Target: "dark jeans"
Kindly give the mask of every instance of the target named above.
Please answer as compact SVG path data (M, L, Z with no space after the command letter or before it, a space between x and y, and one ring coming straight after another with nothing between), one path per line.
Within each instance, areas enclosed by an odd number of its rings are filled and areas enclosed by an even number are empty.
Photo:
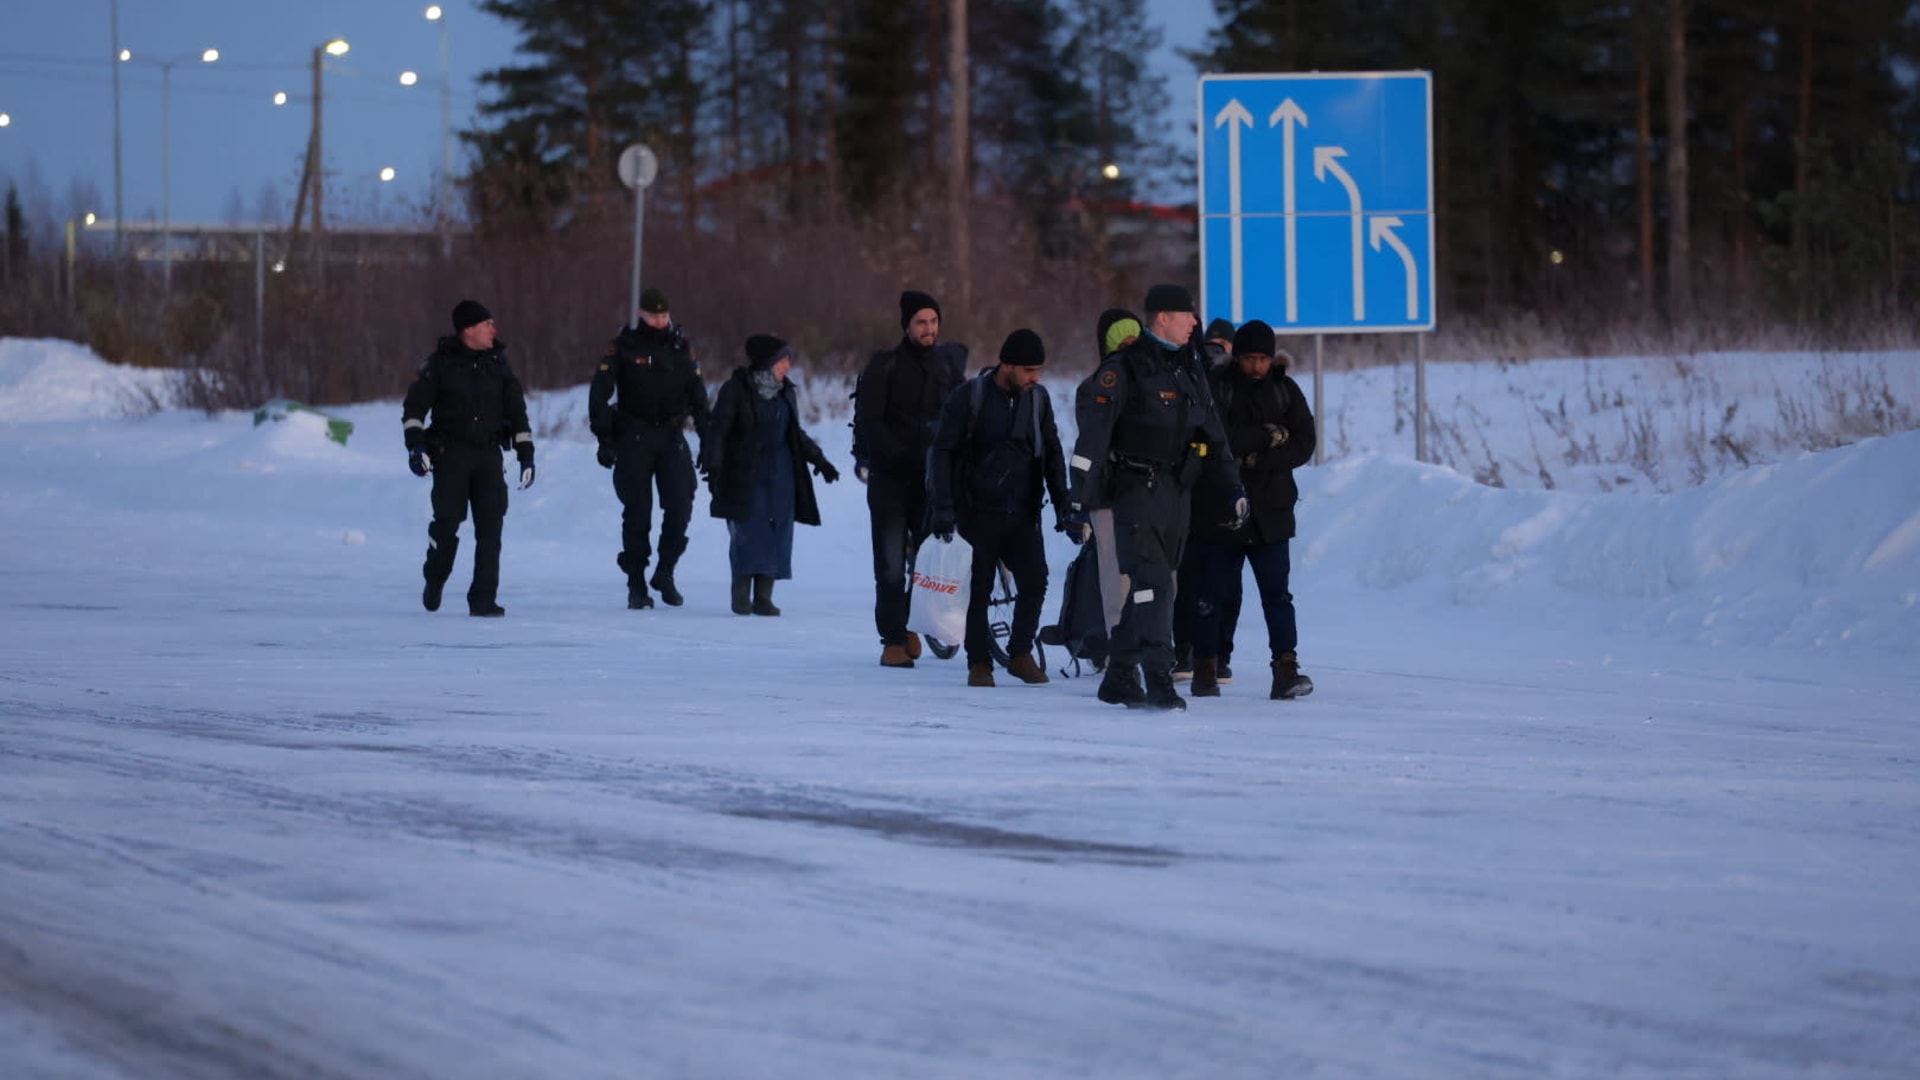
M869 476L867 499L870 512L876 601L874 611L875 625L883 644L904 644L907 639L906 623L909 607L908 566L925 534L926 495L923 480L901 478L874 471Z
M1031 653L1048 583L1044 538L1038 522L1027 515L984 512L976 514L959 531L972 547L971 583L965 646L969 665L992 662L992 638L988 606L997 581L997 567L1004 564L1013 577L1016 598L1006 648L1008 658Z
M1225 613L1225 602L1230 592L1237 592L1244 563L1252 566L1267 627L1272 658L1296 651L1298 642L1296 611L1289 588L1290 566L1289 540L1253 545L1227 545L1203 541L1194 542L1199 570L1195 584L1197 596L1194 654L1197 659L1218 659L1224 646L1221 631Z
M661 562L668 570L686 548L696 486L691 454L683 432L671 427L653 428L639 427L623 432L616 441L613 486L622 504L622 565L634 579L643 574L653 552L649 539L655 491L657 487L662 511L660 534Z
M475 447L455 444L437 458L432 476L432 521L429 527L430 542L422 572L428 580L444 582L450 575L458 548L458 530L471 505L473 517L473 579L467 595L470 607L491 606L496 602L503 521L508 505L508 487L503 475L501 451L492 447Z

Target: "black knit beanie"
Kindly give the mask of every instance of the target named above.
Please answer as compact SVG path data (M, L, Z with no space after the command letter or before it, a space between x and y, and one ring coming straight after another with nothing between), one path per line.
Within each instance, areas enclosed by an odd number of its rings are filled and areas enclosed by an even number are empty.
M755 334L746 339L745 350L750 366L753 370L769 370L784 356L791 356L791 350L787 342L775 336L763 334Z
M1271 357L1276 356L1276 336L1270 325L1260 320L1251 320L1237 330L1233 336L1233 351L1236 357L1251 354L1256 354Z
M640 294L639 307L641 311L652 314L661 314L670 312L669 300L661 289L649 287Z
M1209 340L1231 341L1235 333L1235 328L1231 322L1223 318L1216 318L1207 324L1204 336Z
M1009 334L999 351L999 363L1015 366L1037 367L1045 363L1045 350L1042 340L1036 332L1026 328L1020 328Z
M940 306L937 300L929 294L914 290L907 290L902 293L899 300L901 329L905 330L918 311L930 309L940 315Z
M452 310L452 322L455 332L459 333L470 327L492 319L490 312L481 304L472 300L461 300Z

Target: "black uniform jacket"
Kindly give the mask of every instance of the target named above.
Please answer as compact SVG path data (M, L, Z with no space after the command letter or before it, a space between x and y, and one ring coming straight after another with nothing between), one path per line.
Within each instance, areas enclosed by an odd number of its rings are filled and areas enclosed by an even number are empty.
M926 454L939 413L948 395L965 380L966 346L954 343L939 343L928 349L903 339L897 347L875 353L856 383L853 448L855 462L875 472L920 484L924 474Z
M977 410L983 405L1004 407L1006 392L992 385L992 368L971 378L947 396L927 458L927 486L934 513L949 512L956 521L965 522L976 509L1020 513L1038 521L1043 484L1058 516L1066 513L1067 499L1064 456L1048 390L1040 384L1015 397L1008 437L995 443L983 438ZM1025 506L1009 506L1003 494L1012 491L1025 491Z
M1224 417L1229 440L1250 505L1249 526L1235 532L1224 525L1232 519L1231 489L1204 481L1194 494L1193 518L1196 536L1226 543L1270 543L1295 536L1294 508L1299 496L1293 471L1311 462L1317 441L1315 422L1301 387L1276 365L1266 378L1254 382L1231 360L1215 369L1212 379L1216 401ZM1272 442L1275 429L1287 431L1287 439L1276 447Z
M423 445L442 452L449 446L512 446L523 459L531 459L533 445L523 387L505 358L505 342L497 341L486 351L469 350L455 335L440 338L436 351L423 362L403 401L403 428L408 449Z
M704 440L709 416L708 393L690 347L678 325L659 331L644 324L623 329L611 342L596 371L589 390L589 426L596 437L604 443L639 427L680 431L689 418Z
M1110 506L1113 480L1120 469L1157 484L1172 483L1180 491L1191 490L1202 473L1229 490L1239 484L1239 475L1207 380L1198 375L1186 349L1169 350L1147 333L1110 356L1092 375L1077 396L1078 437L1070 464L1073 506L1087 510Z
M711 517L743 521L751 511L759 455L755 451L758 438L759 408L749 368L737 368L719 392L707 433L702 439L701 460L711 491ZM808 464L823 468L828 461L820 446L801 429L793 383L784 380L779 393L786 399L790 421L786 439L792 454L796 523L817 526L822 522Z

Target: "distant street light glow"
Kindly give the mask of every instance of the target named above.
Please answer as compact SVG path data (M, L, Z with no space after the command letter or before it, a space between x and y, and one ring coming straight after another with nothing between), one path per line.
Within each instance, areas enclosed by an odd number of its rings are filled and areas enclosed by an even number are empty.
M1119 178L1121 174L1121 170L1117 163L1107 163L1101 170L1104 177L1109 180L1114 180Z
M274 94L272 103L276 106L283 106L288 102L288 97L287 93L283 91L279 91Z
M343 39L335 39L324 45L324 51L329 55L336 57L343 56L349 53L350 49L349 43Z
M379 173L379 177L382 182L390 182L395 179L396 173L394 168L390 167L383 167Z
M425 18L430 21L436 21L443 17L443 13L442 8L438 5L430 5L425 10Z
M212 48L208 48L203 53L201 57L202 61L208 63L216 62L220 56L219 50Z
M84 224L90 227L96 223L97 219L96 213L88 212L84 218Z
M129 62L132 58L132 54L130 49L122 48L118 57L121 62Z
M11 125L11 118L9 114L0 111L0 129Z
M399 81L402 86L412 86L416 84L418 80L418 76L416 72L408 70L402 72L399 77Z

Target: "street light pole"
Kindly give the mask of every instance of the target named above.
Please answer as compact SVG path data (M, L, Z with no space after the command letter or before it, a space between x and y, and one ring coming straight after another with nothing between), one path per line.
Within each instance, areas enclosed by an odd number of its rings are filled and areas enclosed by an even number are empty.
M173 240L171 230L170 196L171 192L170 175L170 83L171 71L176 64L195 57L183 56L158 62L163 78L163 289L166 296L171 296L171 268L173 260ZM204 63L213 63L219 59L218 49L208 48L197 57Z
M118 36L118 0L111 0L111 35L113 82L113 157L114 179L114 220L116 255L124 258L124 234L123 227L124 215L122 189L123 185L121 123L120 65L124 61Z
M436 190L437 222L441 232L443 258L451 256L452 177L451 173L453 152L452 143L449 20L443 8L436 4L425 8L425 18L438 24L439 36L439 71L442 138L442 158L439 182Z

